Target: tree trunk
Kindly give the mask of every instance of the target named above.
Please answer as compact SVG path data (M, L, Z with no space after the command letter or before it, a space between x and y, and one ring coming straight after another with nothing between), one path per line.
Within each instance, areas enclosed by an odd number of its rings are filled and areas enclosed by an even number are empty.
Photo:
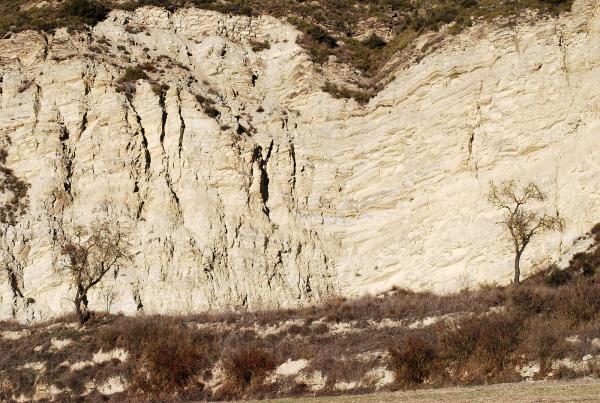
M515 255L514 268L514 279L513 284L517 286L520 285L520 258L522 253L521 251L517 251Z
M84 314L81 305L81 299L77 298L76 298L74 302L77 319L80 325L83 325L85 322Z
M76 298L74 302L77 319L80 325L84 325L90 317L89 311L87 307L87 297L85 296Z

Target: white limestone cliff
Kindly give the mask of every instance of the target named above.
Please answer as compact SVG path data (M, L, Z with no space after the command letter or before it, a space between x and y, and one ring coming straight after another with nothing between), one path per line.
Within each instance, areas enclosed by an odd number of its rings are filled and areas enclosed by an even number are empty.
M69 285L55 273L62 234L76 223L85 224L109 210L131 234L133 260L130 267L105 280L92 297L90 308L102 310L109 294L113 294L112 312L185 313L210 309L266 308L307 305L334 295L354 296L397 286L446 292L484 281L509 281L512 256L496 213L485 200L489 180L533 179L551 194L550 205L567 219L567 232L541 237L526 251L524 266L527 271L566 252L574 239L600 220L600 152L600 7L592 0L577 0L572 11L557 18L530 19L519 25L480 24L448 40L419 62L395 71L393 80L365 106L331 97L320 89L326 77L295 42L298 32L285 23L270 17L234 17L189 8L172 13L156 8L114 13L88 33L70 34L63 29L51 36L27 31L0 41L0 136L8 153L7 165L29 184L30 210L15 228L7 228L2 247L18 270L21 296L14 305L10 283L0 283L0 318L40 320L71 310ZM147 80L139 80L131 97L116 91L125 68L149 62L158 69L149 74L153 82L169 85L163 94ZM254 53L252 41L268 42L271 48ZM205 99L211 99L219 115L207 110Z

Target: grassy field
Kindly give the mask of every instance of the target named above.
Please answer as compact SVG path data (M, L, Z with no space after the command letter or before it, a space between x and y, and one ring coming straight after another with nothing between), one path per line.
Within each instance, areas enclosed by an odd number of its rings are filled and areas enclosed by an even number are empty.
M541 382L502 384L487 386L429 389L402 392L352 396L289 399L272 400L272 402L290 403L309 402L355 402L360 403L395 402L515 402L523 403L536 402L595 402L600 401L600 382L596 380L583 379L574 381L558 382Z

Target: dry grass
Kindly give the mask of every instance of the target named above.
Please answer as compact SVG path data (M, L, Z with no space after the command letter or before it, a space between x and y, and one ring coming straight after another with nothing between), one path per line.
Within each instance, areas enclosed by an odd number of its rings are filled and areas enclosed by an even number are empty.
M388 384L382 390L481 384L520 381L521 377L515 369L530 362L538 362L540 369L533 379L569 377L600 374L596 364L581 369L551 368L556 360L569 358L576 362L586 355L600 355L600 337L598 251L574 256L564 281L550 281L554 267L525 280L520 287L491 287L444 296L397 290L382 295L350 300L340 298L306 309L193 315L181 317L95 315L83 329L58 326L48 329L48 323L29 327L30 335L17 340L0 339L0 383L11 386L0 390L0 399L9 399L13 394L29 396L40 382L71 388L73 394L83 394L86 383L93 380L97 383L116 375L128 380L130 388L111 398L141 400L156 399L221 400L311 395L332 395L376 391L374 383L361 383L373 369L385 367L395 372L395 382ZM268 383L274 369L288 360L307 359L310 365L301 372L307 376L319 370L323 377L323 386L315 390L304 380L281 376ZM125 349L131 357L125 362L113 361L75 371L65 370L60 363L90 360L94 352ZM42 374L19 366L32 361L44 362L47 370ZM50 349L51 339L73 339L73 343L58 351ZM25 328L15 323L2 322L0 331ZM347 391L336 388L338 382L355 382L356 387ZM445 320L418 325L421 319L448 315Z
M528 382L515 383L469 387L460 387L414 390L392 393L380 393L365 395L334 397L279 399L272 402L277 403L308 403L331 402L357 403L410 402L449 402L456 403L487 402L491 403L502 402L518 402L522 403L545 402L590 402L597 401L597 397L600 393L600 382L587 380L576 380L578 381Z

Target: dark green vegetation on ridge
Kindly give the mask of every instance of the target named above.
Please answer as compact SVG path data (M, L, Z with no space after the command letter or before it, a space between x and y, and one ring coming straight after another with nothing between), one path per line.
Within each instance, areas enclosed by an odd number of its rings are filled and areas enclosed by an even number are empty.
M81 29L86 25L93 25L105 18L109 10L116 8L130 10L143 6L158 6L173 10L183 7L197 7L237 15L255 16L265 14L286 19L305 33L300 42L317 62L323 62L332 55L358 69L369 77L375 77L393 54L407 46L415 38L425 32L438 29L447 24L453 23L449 33L456 33L469 26L477 19L490 19L501 16L510 17L518 16L526 9L538 10L543 14L555 15L571 8L572 0L360 0L322 0L318 1L290 0L133 0L122 2L111 0L63 0L52 6L36 7L32 0L3 0L0 4L0 39L11 31L16 32L28 29L48 31L61 27ZM380 30L389 33L387 40L368 32ZM356 38L357 34L361 35L362 41Z

